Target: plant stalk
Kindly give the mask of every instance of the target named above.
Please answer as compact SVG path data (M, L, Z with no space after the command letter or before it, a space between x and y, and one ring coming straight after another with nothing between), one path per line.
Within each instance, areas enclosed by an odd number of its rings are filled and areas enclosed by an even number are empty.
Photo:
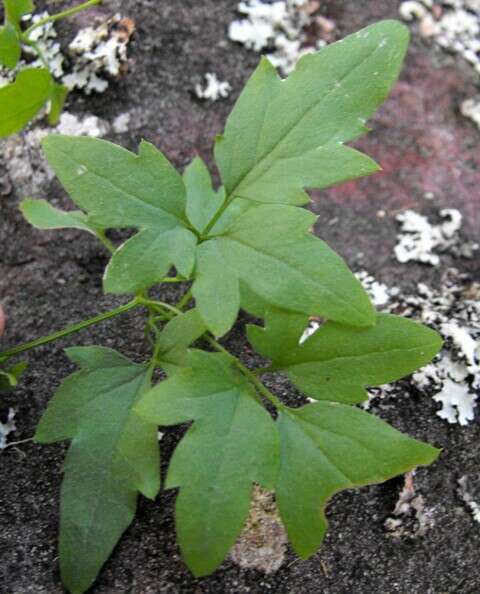
M284 404L259 380L253 371L244 366L238 358L233 355L212 337L206 335L206 340L217 350L227 355L242 373L250 382L255 387L257 391L273 404L277 409L281 410L286 408Z
M45 56L39 46L35 41L29 40L25 40L24 43L33 49L42 63L45 68L50 71L50 66Z
M174 276L172 277L165 277L159 280L161 281L158 282L163 283L176 283L185 282L187 279L183 277L179 276Z
M140 299L136 298L124 305L84 321L74 324L52 334L34 340L0 353L0 360L10 357L31 349L39 347L79 331L90 326L124 313L141 304Z
M32 31L47 24L73 15L77 13L87 9L93 6L100 4L103 0L89 0L79 5L55 14L41 19L35 23L25 30L21 37L24 42L29 42L28 38Z
M113 254L116 248L109 238L106 235L105 230L101 230L99 228L96 232L96 236L99 240L109 252Z
M183 296L177 304L176 306L177 310L181 312L191 299L192 297L192 292L190 288Z
M141 296L137 296L137 302L140 304L145 306L149 308L154 307L152 308L157 308L164 311L169 313L169 319L177 315L182 314L182 311L176 307L164 302L152 300Z
M223 204L213 217L210 222L205 229L202 234L202 239L207 239L208 235L212 229L218 221L227 208L233 200L234 196L232 195L226 198Z

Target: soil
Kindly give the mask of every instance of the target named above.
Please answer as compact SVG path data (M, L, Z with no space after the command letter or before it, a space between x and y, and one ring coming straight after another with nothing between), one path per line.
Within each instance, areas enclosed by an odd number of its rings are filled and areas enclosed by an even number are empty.
M449 426L435 414L438 406L425 394L405 392L404 397L372 409L399 429L444 449L434 466L417 471L415 486L433 512L434 525L422 537L413 535L394 538L384 528L402 486L401 478L379 485L337 495L328 507L330 529L321 550L307 561L298 560L290 550L280 570L270 575L241 569L228 560L211 577L195 580L182 562L175 540L173 517L174 492L163 492L154 503L140 498L137 516L91 589L92 594L261 594L271 592L277 594L479 594L480 586L478 567L480 528L457 495L457 480L464 475L475 477L480 474L480 416L467 427ZM366 179L313 195L313 210L320 216L316 231L346 258L353 269L366 269L382 281L411 290L420 279L436 286L446 265L453 265L480 281L480 260L445 261L441 270L415 264L401 265L392 258L396 231L395 214L407 206L428 214L441 207L459 208L465 216L465 238L473 239L480 226L480 131L457 112L460 100L475 93L475 77L467 65L415 38L400 82L371 125L373 132L358 145L382 163L383 172ZM94 97L70 96L68 110L74 113L92 113L109 121L127 110L136 114L129 133L114 135L110 138L134 150L142 137L152 141L181 169L197 151L211 164L210 146L259 56L227 40L226 29L235 15L236 0L164 0L119 0L106 2L97 12L120 12L135 19L138 29L130 49L129 73L102 95ZM100 245L81 232L38 232L24 222L16 207L22 197L14 191L1 199L0 296L7 314L7 331L1 346L12 346L121 304L122 299L102 296L101 276L108 257ZM0 592L7 594L60 594L64 591L59 578L56 548L60 481L66 445L39 446L30 442L6 449L0 458ZM16 392L1 398L0 418L5 418L10 406L17 411L16 441L30 437L51 395L72 367L61 350L68 345L97 343L115 348L138 361L147 353L142 336L143 312L135 311L28 354L29 367ZM341 36L383 17L397 17L398 1L333 0L321 2L324 14L336 21ZM199 103L190 90L206 71L216 72L220 79L230 81L234 91L227 101ZM226 339L229 348L248 362L251 355L243 334L243 318ZM169 428L161 442L165 462L178 441L179 432ZM270 387L282 397L294 398L294 393L284 380L270 380ZM58 28L64 35L90 21L85 13ZM57 196L66 205L70 204L55 181L35 197ZM175 300L179 289L170 287L161 293L164 300ZM425 192L434 192L434 203L424 198Z

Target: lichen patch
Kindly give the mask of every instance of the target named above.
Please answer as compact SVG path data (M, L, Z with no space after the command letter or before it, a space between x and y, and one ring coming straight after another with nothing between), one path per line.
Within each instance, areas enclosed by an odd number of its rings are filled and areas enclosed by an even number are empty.
M284 560L287 542L287 537L278 513L273 493L265 490L258 486L254 486L250 511L245 527L230 554L232 561L243 569L254 569L269 574L278 571Z

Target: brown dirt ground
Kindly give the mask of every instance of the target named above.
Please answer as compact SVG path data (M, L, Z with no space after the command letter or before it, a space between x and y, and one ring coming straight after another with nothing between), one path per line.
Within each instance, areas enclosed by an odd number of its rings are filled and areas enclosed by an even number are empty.
M210 577L195 581L183 563L175 542L172 508L175 494L165 491L154 503L141 499L137 516L90 592L97 594L219 594L224 593L327 594L477 594L480 590L478 567L480 531L456 495L456 480L463 475L477 476L480 472L480 420L465 428L449 426L435 415L436 403L420 393L405 393L404 397L374 410L396 427L444 449L438 463L418 473L416 483L429 508L434 508L435 525L424 537L391 539L382 526L394 507L402 480L337 495L328 508L330 530L321 550L308 561L299 561L290 551L281 569L271 576L240 569L228 560ZM428 214L433 205L422 197L427 190L435 192L435 207L458 207L466 216L465 237L477 235L480 222L480 132L456 112L461 99L474 93L474 78L466 66L415 39L399 84L372 124L373 132L359 145L379 160L385 170L377 176L314 195L313 209L319 214L318 233L340 252L354 269L365 268L384 281L410 289L418 279L437 284L442 270L397 264L392 255L396 228L393 215L400 209L411 206ZM236 0L173 1L115 0L99 11L119 10L136 20L138 29L130 50L130 73L101 97L71 96L69 111L93 113L110 121L120 113L135 109L139 117L131 132L111 138L132 149L142 137L154 142L178 166L183 168L197 151L211 162L210 146L258 57L226 40L226 30L235 13ZM0 294L8 316L8 331L3 340L5 347L16 344L115 306L121 300L101 295L101 275L107 256L95 241L77 232L40 233L27 226L16 209L20 196L14 192L2 199L0 233ZM0 592L8 594L59 594L64 591L59 580L56 551L59 488L64 445L41 446L29 443L5 450L0 459ZM142 312L135 312L29 354L29 369L16 392L1 399L1 419L11 406L18 410L16 440L30 437L53 391L72 369L61 349L67 345L96 343L111 346L138 360L145 354L141 326ZM397 16L398 2L391 0L376 1L322 1L325 14L336 20L341 36L380 18ZM214 71L232 84L235 93L226 101L211 104L199 103L191 94L192 85L205 71ZM244 338L242 320L227 338L229 347L247 360L251 356ZM450 262L480 280L479 260ZM165 460L180 437L169 429L162 442ZM271 381L271 388L289 399L294 394L284 381ZM42 195L62 195L59 186L54 182ZM74 26L84 26L89 16L79 15ZM174 288L161 293L165 299L175 299ZM379 208L387 212L385 219L375 216ZM62 25L60 30L67 33L72 25Z

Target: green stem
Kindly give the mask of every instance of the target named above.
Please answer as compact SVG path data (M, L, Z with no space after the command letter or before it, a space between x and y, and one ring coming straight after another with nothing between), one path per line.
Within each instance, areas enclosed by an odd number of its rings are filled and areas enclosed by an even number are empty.
M182 311L176 307L164 302L152 300L145 298L141 296L137 296L137 301L138 303L145 306L149 308L153 307L154 308L158 308L161 310L170 312L176 315L182 314ZM170 315L169 317L175 317Z
M105 230L96 229L96 235L100 242L106 247L109 252L113 254L116 248L109 238L106 235Z
M208 235L217 222L230 204L233 200L234 196L232 195L226 198L223 204L211 220L203 232L201 239L207 239Z
M47 24L73 15L77 13L99 4L103 1L101 0L89 0L79 5L76 6L58 13L41 19L35 23L25 30L21 37L23 42L28 42L28 38L32 31Z
M176 308L181 312L191 299L192 297L192 292L190 288L183 296L178 303L177 302Z
M179 276L176 276L172 277L165 277L163 278L158 282L163 283L176 283L185 282L187 279L185 277Z
M286 408L284 404L256 377L255 373L242 364L240 360L232 354L213 338L207 335L205 338L215 349L227 355L247 379L253 384L257 391L273 404L277 409L281 410Z
M94 317L70 326L64 329L54 333L23 344L8 350L0 353L0 359L9 357L37 347L41 346L77 332L85 328L126 312L140 304L139 298L135 298L135 299L124 305Z
M50 66L45 56L37 43L31 40L25 40L25 44L31 47L36 53L43 65L47 70L50 70Z

